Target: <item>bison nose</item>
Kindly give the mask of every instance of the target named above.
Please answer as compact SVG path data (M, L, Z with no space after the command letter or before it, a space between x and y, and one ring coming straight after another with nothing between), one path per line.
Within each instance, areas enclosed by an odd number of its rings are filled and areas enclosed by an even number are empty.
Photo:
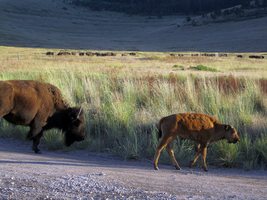
M241 139L236 139L234 142L234 144L239 142L240 140Z
M85 136L78 136L77 138L76 136L76 141L83 141L85 138Z

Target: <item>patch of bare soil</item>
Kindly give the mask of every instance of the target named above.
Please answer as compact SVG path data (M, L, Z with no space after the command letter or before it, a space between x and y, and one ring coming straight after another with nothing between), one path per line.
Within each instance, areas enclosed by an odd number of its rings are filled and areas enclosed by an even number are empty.
M176 51L241 52L267 52L267 16L263 17L244 21L231 21L216 23L211 23L199 26L177 26L185 21L186 16L165 16L161 19L143 16L130 16L118 13L108 12L95 12L65 4L60 0L37 0L33 1L27 0L20 1L14 0L1 0L0 5L0 45L5 46L71 49L110 50L172 52ZM197 22L199 17L191 17Z
M0 140L0 199L116 199L210 199L265 199L267 195L267 184L266 186L267 175L267 171L246 171L235 169L220 169L209 167L209 172L204 172L203 169L182 167L182 171L177 171L173 167L164 165L159 165L160 169L159 171L154 170L151 161L126 161L110 157L106 154L88 153L89 152L79 150L71 152L56 152L43 150L43 154L34 154L30 148L31 142L2 137Z

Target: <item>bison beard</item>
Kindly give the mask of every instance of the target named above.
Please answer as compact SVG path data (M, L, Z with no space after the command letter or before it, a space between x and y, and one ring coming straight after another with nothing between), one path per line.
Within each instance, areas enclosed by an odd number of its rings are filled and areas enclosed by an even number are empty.
M80 141L84 140L84 136L85 130L84 126L80 126L81 123L84 123L83 111L82 111L81 107L75 107L73 108L69 108L60 112L56 113L47 120L47 124L44 128L43 126L43 131L48 130L54 128L61 129L64 133L65 131L65 142L66 146L70 146L72 144L76 141Z
M68 146L77 141L82 141L85 137L85 129L83 113L81 107L69 107L63 98L60 90L55 86L48 83L30 80L10 80L6 81L0 81L0 118L2 117L10 123L17 125L29 126L30 128L26 138L33 140L32 150L36 153L40 153L38 146L44 131L54 128L61 129L65 134L65 144Z

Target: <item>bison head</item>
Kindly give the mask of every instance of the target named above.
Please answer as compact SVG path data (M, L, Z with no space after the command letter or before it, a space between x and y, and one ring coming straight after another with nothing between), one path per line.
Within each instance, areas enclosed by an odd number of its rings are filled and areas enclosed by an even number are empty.
M226 132L225 134L225 138L227 139L229 143L236 143L240 141L239 135L238 134L236 130L233 126L229 125L225 125L225 127L224 127Z
M82 109L81 107L75 107L71 108L68 108L69 123L67 126L68 128L66 129L65 138L65 143L68 147L69 146L76 141L81 141L85 139L85 122Z

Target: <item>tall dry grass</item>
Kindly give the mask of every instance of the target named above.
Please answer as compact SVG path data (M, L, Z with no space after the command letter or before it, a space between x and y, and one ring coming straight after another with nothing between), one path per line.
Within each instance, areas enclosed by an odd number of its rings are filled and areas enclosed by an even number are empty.
M157 124L160 118L174 113L193 112L205 113L216 117L220 122L233 125L239 132L241 139L240 143L235 145L221 141L209 147L207 161L211 164L224 167L243 167L246 171L256 167L266 168L267 164L266 149L266 141L267 135L266 124L267 104L266 100L267 94L267 81L266 77L235 76L227 74L213 73L217 75L191 73L187 74L165 70L166 63L179 61L159 53L158 54L124 58L117 57L113 58L61 57L46 57L40 53L36 55L29 54L27 58L21 55L20 59L6 55L1 61L1 69L0 80L15 79L28 79L39 80L51 83L60 88L66 101L72 106L82 104L85 112L87 135L85 141L74 144L69 150L76 148L100 152L105 151L117 156L130 159L138 159L143 158L152 159L157 142ZM175 155L181 166L187 165L194 154L194 144L190 141L183 141L177 138L175 146ZM63 137L56 129L45 134L42 141L51 149L63 148ZM26 134L27 128L14 128L1 119L1 135L9 134L21 137ZM160 158L160 163L171 163L165 150ZM161 70L151 68L141 70L140 65L144 62L144 67L163 65Z

